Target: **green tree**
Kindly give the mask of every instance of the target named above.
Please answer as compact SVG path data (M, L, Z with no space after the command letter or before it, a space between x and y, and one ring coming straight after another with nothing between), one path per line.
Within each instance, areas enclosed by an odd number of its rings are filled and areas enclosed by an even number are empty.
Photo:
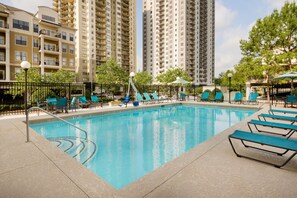
M31 68L27 70L27 81L30 82L35 82L39 83L43 81L43 78L40 72L40 69L38 68ZM16 77L16 81L19 82L25 82L25 74L24 70L21 70L21 73L17 74Z
M159 82L164 83L170 83L176 80L177 77L180 77L185 80L191 82L192 80L191 78L184 69L177 67L179 68L171 69L167 70L166 72L159 75L156 78Z
M40 70L39 68L30 68L27 72L27 79L29 83L70 83L75 81L76 74L75 73L63 70L58 70L57 72L46 75L41 75ZM54 91L60 92L61 88L58 84L53 90L49 90L47 87L39 86L31 86L29 90L28 91L28 100L33 101L31 102L43 101L46 97L55 96L59 94ZM23 86L19 87L14 87L4 93L9 94L11 94L14 98L19 95L21 97L24 93L24 87ZM19 82L24 82L25 80L25 73L22 69L21 73L16 76L16 81Z
M109 59L106 63L96 67L96 82L99 84L126 84L128 83L129 75L126 70L123 69L120 65L115 62L117 61L111 59L110 61Z
M76 78L76 74L73 72L67 71L62 69L55 72L44 76L44 82L55 83L70 83L75 82Z
M134 78L136 84L141 85L146 85L151 84L153 79L151 75L148 72L144 71L145 72L140 72L136 73L135 77Z
M261 72L265 71L272 75L280 72L294 69L292 59L297 58L297 7L295 2L290 3L286 2L280 11L276 10L270 15L258 20L249 33L249 36L247 40L240 40L240 47L244 57L235 69L239 73L247 79L263 77Z

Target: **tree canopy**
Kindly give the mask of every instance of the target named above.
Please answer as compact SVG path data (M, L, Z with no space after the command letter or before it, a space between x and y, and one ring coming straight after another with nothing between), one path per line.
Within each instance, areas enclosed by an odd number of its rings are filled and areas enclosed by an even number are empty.
M273 75L281 72L295 69L292 60L297 57L297 7L295 2L290 3L286 2L280 10L274 10L272 14L263 18L258 20L249 33L249 36L247 40L240 40L240 46L243 57L238 65L235 66L235 71L244 79L248 80L254 78L262 78L262 71L266 71L271 75Z
M106 63L96 67L96 82L99 84L127 84L128 82L129 76L128 72L121 67L115 60L111 59L106 62Z
M179 68L171 69L167 70L166 72L159 75L155 78L161 83L170 83L176 80L177 77L179 77L187 81L190 81L191 83L192 79L191 78L184 69L177 67Z
M135 77L134 78L136 84L141 85L146 85L151 84L153 79L151 75L148 72L144 71L145 72L140 72L136 73Z

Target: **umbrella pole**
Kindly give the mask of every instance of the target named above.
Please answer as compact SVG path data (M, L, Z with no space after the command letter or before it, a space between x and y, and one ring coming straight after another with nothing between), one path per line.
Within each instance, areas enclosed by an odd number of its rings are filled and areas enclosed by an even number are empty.
M294 86L293 82L293 78L291 81L291 96L293 93Z

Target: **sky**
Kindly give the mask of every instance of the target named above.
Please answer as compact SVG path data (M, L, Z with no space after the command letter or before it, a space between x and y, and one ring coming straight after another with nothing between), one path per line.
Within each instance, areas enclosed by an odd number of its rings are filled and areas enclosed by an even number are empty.
M215 15L216 17L215 22L216 26L215 33L215 76L217 76L228 69L233 69L233 66L238 63L241 58L241 52L239 46L239 41L242 39L247 39L249 31L255 23L257 19L262 18L272 13L273 9L280 9L286 0L216 0L215 5ZM33 13L37 12L37 6L42 5L52 7L52 0L1 0L0 2L12 6L29 11ZM137 67L140 71L142 67L142 0L136 0L137 4ZM289 2L293 2L295 0L288 0Z

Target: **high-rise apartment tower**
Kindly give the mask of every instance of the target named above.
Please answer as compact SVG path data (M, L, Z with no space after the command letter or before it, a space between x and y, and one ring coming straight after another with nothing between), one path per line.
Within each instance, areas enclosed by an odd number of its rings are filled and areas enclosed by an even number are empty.
M79 81L90 81L94 79L96 66L105 63L107 59L114 59L124 68L129 72L136 70L136 0L53 0L53 4L55 9L59 14L62 24L67 25L76 29L76 66L77 64L76 71L79 75Z
M215 0L143 0L143 58L143 69L148 72L154 77L170 69L178 67L185 69L192 78L195 84L211 84L214 77L214 55L215 7Z

